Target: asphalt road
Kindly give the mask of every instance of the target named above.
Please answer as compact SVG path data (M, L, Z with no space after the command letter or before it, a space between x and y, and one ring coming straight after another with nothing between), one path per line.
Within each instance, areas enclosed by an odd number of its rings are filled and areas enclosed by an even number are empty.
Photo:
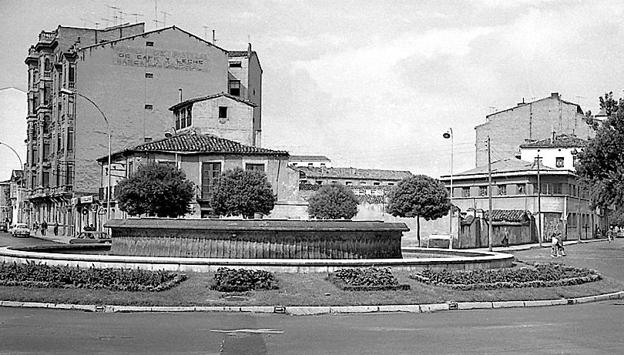
M0 353L134 353L253 354L544 354L618 354L624 352L624 299L590 304L548 307L444 312L425 314L373 314L294 317L281 315L226 313L151 313L111 314L39 309L0 308ZM598 242L566 247L568 256L557 260L570 264L598 269L606 276L624 281L624 240L620 239L615 243ZM535 249L515 253L522 260L542 262L550 260L549 249ZM0 245L31 245L43 242L32 238L18 239L1 233Z
M30 238L21 238L14 237L9 233L4 232L0 232L0 247L5 246L28 246L35 245L54 244L54 242L47 241L35 238L30 237Z
M278 315L226 314L214 313L157 313L141 314L91 313L37 309L0 308L0 353L56 353L71 354L100 353L277 354L543 354L618 354L624 349L624 301L610 301L594 304L521 309L463 311L423 314L345 315L297 317Z

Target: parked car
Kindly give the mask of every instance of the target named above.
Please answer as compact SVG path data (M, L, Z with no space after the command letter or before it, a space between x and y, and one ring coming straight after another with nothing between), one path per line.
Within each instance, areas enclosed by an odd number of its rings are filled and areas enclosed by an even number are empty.
M13 237L30 237L30 230L26 224L24 223L16 223L11 229L10 231Z

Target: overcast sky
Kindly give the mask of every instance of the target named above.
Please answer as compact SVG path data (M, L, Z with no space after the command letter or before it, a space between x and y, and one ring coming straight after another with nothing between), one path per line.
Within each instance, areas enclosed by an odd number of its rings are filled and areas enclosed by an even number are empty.
M474 167L474 126L484 122L487 113L513 106L524 99L528 101L559 92L563 98L596 112L598 95L613 90L619 98L624 88L622 57L624 49L623 1L520 1L492 0L470 1L309 1L275 0L228 1L224 0L170 1L158 0L158 20L172 24L200 36L215 29L218 46L231 50L245 49L249 39L259 55L263 69L263 146L270 148L286 149L296 154L324 154L331 158L336 166L408 170L435 176L448 174L450 167L450 142L441 136L451 126L454 132L455 173ZM145 21L147 30L155 29L155 1L66 1L0 0L0 42L2 46L0 87L14 86L25 90L27 75L24 58L41 30L53 30L59 25L76 26L115 25L113 5L125 12L124 22ZM0 150L2 164L8 159L5 150Z

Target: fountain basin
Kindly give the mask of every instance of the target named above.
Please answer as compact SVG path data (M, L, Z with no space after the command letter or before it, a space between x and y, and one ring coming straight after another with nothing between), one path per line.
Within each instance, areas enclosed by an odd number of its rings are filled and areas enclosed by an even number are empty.
M164 270L186 272L212 272L221 267L259 269L272 272L299 273L333 272L337 269L363 267L390 267L395 270L421 271L425 269L472 270L511 267L514 259L513 255L504 253L426 248L408 248L403 250L405 255L424 254L425 258L408 257L401 259L250 259L214 258L160 257L109 255L99 255L94 253L105 251L106 245L85 245L74 244L63 246L47 246L14 248L0 247L0 262L38 262L50 265L64 265L103 268L137 268L149 270ZM440 256L435 258L430 257L433 253ZM87 251L91 254L81 254Z
M112 246L109 254L136 256L235 259L386 259L401 258L401 241L402 233L410 229L403 223L385 223L381 221L319 220L260 220L129 218L108 221L105 226L111 229Z

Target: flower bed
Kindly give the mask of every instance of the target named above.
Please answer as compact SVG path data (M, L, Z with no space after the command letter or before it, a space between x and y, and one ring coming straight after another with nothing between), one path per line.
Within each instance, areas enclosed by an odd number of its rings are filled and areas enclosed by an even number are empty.
M88 268L65 266L52 266L30 262L23 264L3 262L0 266L0 286L17 286L51 288L70 288L103 289L115 291L161 291L170 289L186 279L186 275L164 271L150 271L138 269L116 269L110 268L100 269L92 267Z
M393 290L409 290L410 286L406 284L400 284L396 278L391 272L390 268L379 268L369 267L371 268L340 269L328 275L328 280L338 287L342 290L351 291L370 291Z
M279 289L277 280L273 274L269 272L261 270L231 269L229 268L219 268L216 272L210 288L222 292L241 292L253 290L264 290Z
M443 270L439 271L425 270L418 274L411 274L409 277L418 281L432 285L448 287L453 289L464 290L533 287L546 287L575 285L600 280L601 276L594 270L579 268L553 263L546 264L536 264L532 267L525 267L509 269L480 270L468 271L455 271Z

